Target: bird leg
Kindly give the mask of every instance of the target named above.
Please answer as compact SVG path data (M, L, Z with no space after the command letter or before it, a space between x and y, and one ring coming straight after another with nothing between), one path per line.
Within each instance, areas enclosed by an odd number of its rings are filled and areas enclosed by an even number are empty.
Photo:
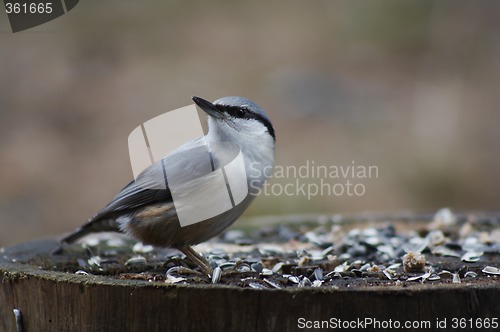
M213 271L211 267L209 262L189 245L184 245L186 246L181 246L177 248L177 249L183 253L194 263L199 266L203 273L210 275L212 275Z

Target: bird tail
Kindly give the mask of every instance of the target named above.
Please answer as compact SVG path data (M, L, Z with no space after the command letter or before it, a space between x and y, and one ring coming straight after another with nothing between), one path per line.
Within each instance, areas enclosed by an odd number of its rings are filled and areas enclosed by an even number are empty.
M93 219L76 230L72 233L64 237L61 241L61 243L70 244L87 235L92 233L99 232L121 232L119 225L117 221L113 219Z

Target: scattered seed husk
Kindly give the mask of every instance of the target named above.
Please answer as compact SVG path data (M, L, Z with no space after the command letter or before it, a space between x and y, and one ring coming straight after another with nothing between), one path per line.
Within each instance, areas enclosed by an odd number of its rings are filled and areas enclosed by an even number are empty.
M198 271L192 270L192 269L181 266L175 266L167 270L166 274L165 274L167 277L174 274L188 275L191 274L202 275L202 273Z
M475 262L479 261L484 252L469 251L462 255L461 260L467 262Z
M254 282L248 283L249 287L256 289L266 289L266 287L260 283Z
M458 252L443 246L438 246L431 249L431 253L435 255L451 257L461 257L461 256Z
M321 254L322 254L323 257L325 257L332 253L334 250L335 249L334 246L329 246L329 247L323 250Z
M443 208L439 210L438 210L436 214L434 215L433 222L426 227L430 230L441 229L442 229L455 225L457 220L456 217L452 211L448 208Z
M137 242L133 247L132 249L134 253L137 253L144 254L152 252L154 249L154 247L150 245L144 245L143 243L139 242Z
M231 262L228 262L224 263L218 266L223 270L226 270L232 268L234 268L236 264L237 263Z
M432 273L431 276L429 276L428 280L431 281L436 281L441 279L441 278L438 274L434 273Z
M452 279L454 274L449 271L445 270L442 271L437 274L441 277L439 278L446 279Z
M176 277L171 275L167 275L167 277L165 281L165 283L170 284L174 284L182 282L187 280L186 278L182 277Z
M487 267L483 268L482 272L488 274L496 275L500 275L500 269L495 267L489 266L485 266Z
M215 284L219 283L220 280L222 275L222 269L220 267L216 267L213 271L212 278L212 283Z
M263 264L259 262L260 263L255 263L251 264L251 269L256 272L258 273L262 273L263 269Z
M240 272L248 272L252 271L252 269L249 264L241 261L238 261L234 266L233 268L237 271Z
M415 277L411 277L407 278L407 281L416 281L421 279L421 276L413 276Z
M88 259L88 265L93 266L95 266L100 267L101 265L102 260L100 256L94 256Z
M126 266L131 265L133 265L146 264L147 262L146 258L144 256L136 255L138 256L134 256L127 260L125 263Z
M277 272L281 271L282 268L284 264L283 262L279 262L272 268L272 272L275 273L279 273Z
M324 276L323 278L323 270L320 268L318 268L314 270L314 276L316 280L323 280Z
M275 282L272 281L268 279L264 278L263 280L272 287L277 289L281 289L281 286Z
M313 284L312 282L312 287L320 287L323 283L323 281L321 280L314 280Z
M395 270L401 266L401 263L394 263L396 264L392 264L387 267L387 269L394 270Z
M268 276L273 275L273 271L269 269L264 268L261 273L263 275L264 275Z
M410 277L406 280L409 281L415 281L420 280L422 283L431 276L431 273L429 272L426 273L418 276Z
M434 247L440 245L444 243L446 239L442 231L440 230L434 230L430 232L429 232L426 237L428 241L429 246Z
M342 263L344 264L339 265L336 267L335 267L333 272L343 272L348 271L346 270L350 267L349 266L347 262Z
M392 280L392 278L391 274L386 270L381 271L383 272L383 274L388 278L386 279Z
M304 287L311 286L312 284L312 283L309 278L305 277L303 277L300 281L298 285L300 287Z

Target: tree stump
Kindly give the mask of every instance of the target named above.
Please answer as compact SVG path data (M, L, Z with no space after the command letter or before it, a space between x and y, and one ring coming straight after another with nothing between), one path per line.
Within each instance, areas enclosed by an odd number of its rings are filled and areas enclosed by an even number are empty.
M424 284L416 282L414 286L370 286L336 287L285 287L281 289L244 287L213 284L209 281L197 284L168 284L163 282L129 279L119 279L101 275L86 275L56 271L49 267L59 265L63 259L74 260L76 256L55 256L50 253L58 246L58 242L52 239L29 242L0 250L0 331L292 331L319 327L344 329L348 326L386 329L399 326L409 330L435 329L464 325L468 330L494 330L493 319L498 322L500 315L500 279L495 275L484 277L484 282ZM490 328L482 329L487 319Z

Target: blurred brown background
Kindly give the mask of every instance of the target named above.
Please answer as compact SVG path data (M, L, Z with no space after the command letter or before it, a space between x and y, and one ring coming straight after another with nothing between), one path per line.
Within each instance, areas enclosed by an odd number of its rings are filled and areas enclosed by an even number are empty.
M303 165L307 159L323 165L377 165L380 177L363 181L367 193L361 197L302 197L272 196L259 198L246 214L335 213L366 211L429 211L446 205L456 209L498 209L500 190L499 143L500 105L500 1L468 1L390 0L378 1L302 1L235 2L227 1L81 1L71 12L49 23L24 32L11 34L5 13L0 14L0 246L72 230L105 205L132 177L126 138L137 125L157 115L192 103L189 97L197 95L213 100L226 95L243 95L259 103L272 118L277 134L277 165Z

